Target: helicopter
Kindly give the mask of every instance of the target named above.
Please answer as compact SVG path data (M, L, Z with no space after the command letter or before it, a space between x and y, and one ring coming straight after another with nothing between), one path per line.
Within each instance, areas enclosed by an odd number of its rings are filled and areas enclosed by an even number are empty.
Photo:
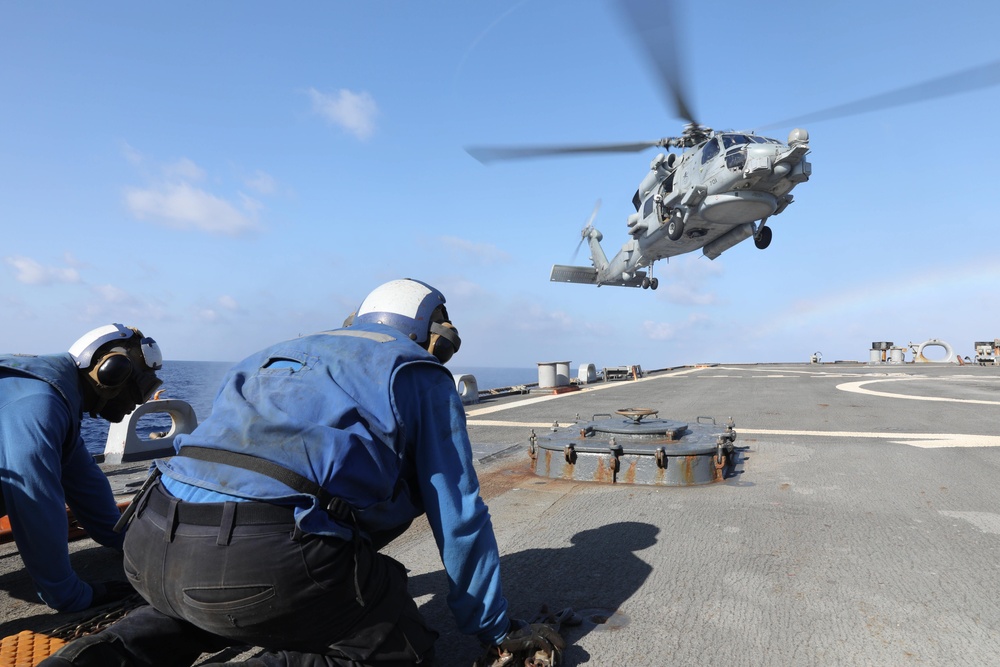
M686 123L680 136L642 142L607 144L497 147L466 147L466 151L481 163L551 156L640 152L654 147L665 149L654 156L630 201L636 211L626 218L628 239L609 261L601 245L604 236L593 225L597 207L582 230L579 244L589 243L591 266L552 265L550 281L656 289L659 281L652 273L656 261L699 250L711 260L750 237L761 251L769 246L774 235L767 221L785 211L793 201L792 188L809 180L812 172L808 131L795 126L784 141L760 135L753 131L717 131L696 121L681 75L671 1L619 0L618 6L632 31L637 35L659 79L668 105ZM995 62L763 127L769 128L842 117L1000 84L1000 60Z

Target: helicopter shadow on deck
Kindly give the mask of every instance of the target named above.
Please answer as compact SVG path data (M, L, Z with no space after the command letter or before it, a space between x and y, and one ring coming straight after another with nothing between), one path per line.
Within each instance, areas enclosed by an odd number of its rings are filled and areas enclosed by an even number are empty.
M569 547L531 549L501 556L501 573L505 594L511 606L509 611L513 617L530 620L545 606L554 613L570 606L579 616L580 624L561 628L568 645L562 663L568 666L586 663L590 656L577 642L592 631L604 631L627 625L629 618L617 611L643 584L654 569L635 553L655 545L660 529L654 525L638 522L621 522L575 533ZM470 664L482 651L476 639L459 633L446 603L447 582L441 570L412 577L409 582L409 591L418 601L429 594L431 598L420 605L420 610L429 624L442 634L437 643L438 658L445 664Z

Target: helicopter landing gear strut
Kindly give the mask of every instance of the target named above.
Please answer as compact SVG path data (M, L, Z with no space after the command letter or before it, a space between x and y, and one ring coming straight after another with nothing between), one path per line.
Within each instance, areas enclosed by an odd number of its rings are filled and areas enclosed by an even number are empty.
M642 289L649 289L656 290L658 286L658 279L652 276L652 265L650 265L649 270L649 276L642 279L641 284Z
M756 231L753 236L755 245L758 249L764 250L769 246L772 239L772 229L765 226L766 219L759 224Z

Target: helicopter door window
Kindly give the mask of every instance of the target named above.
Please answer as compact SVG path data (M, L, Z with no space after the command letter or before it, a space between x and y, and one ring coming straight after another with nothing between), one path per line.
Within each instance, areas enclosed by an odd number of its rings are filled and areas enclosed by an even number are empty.
M702 164L706 163L719 154L720 150L719 142L715 139L713 139L704 145L702 152Z
M676 171L670 173L668 177L663 181L662 190L665 194L666 193L672 192L673 188L674 176Z
M645 201L643 205L643 218L647 217L652 214L654 207L655 203L655 199L653 196L649 196Z

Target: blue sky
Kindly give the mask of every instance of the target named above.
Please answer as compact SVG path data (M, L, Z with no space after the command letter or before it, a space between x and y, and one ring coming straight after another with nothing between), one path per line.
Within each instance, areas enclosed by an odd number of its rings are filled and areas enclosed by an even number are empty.
M805 126L811 136L813 179L796 187L794 204L770 221L775 239L765 252L745 241L713 262L694 253L657 264L658 291L549 283L550 265L570 262L581 228L600 198L597 221L609 257L624 241L631 196L656 152L479 164L463 150L468 145L644 141L681 133L638 47L609 2L592 0L452 1L433 2L0 3L0 310L2 351L42 353L65 350L85 330L114 320L137 326L158 340L167 359L233 361L280 339L338 326L371 288L396 277L418 277L442 289L465 344L454 365L527 367L546 361L658 367L699 362L805 361L818 350L825 360L867 359L871 341L920 342L935 337L970 355L974 341L1000 337L995 305L1000 276L996 199L1000 154L993 145L1000 87ZM679 3L680 48L696 117L713 128L751 129L996 60L1000 5L991 2L751 3L728 1ZM791 126L765 133L784 139Z

